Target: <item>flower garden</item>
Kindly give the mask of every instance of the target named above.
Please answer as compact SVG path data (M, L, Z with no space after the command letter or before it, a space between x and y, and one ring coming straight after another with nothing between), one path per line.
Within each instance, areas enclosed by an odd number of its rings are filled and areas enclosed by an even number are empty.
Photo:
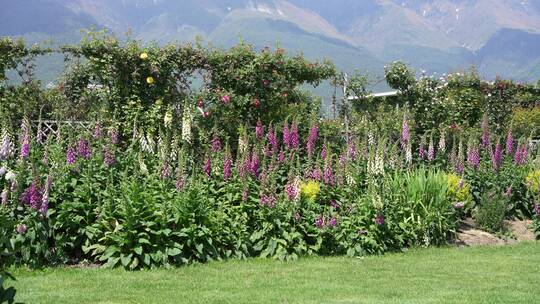
M412 247L442 245L453 242L460 220L471 216L481 228L494 233L506 233L504 219L533 219L533 229L540 237L540 209L537 202L540 188L540 156L532 139L538 138L540 87L506 80L483 81L473 69L437 78L423 75L418 79L410 67L396 61L385 68L387 84L401 92L393 102L373 99L367 94L366 78L358 73L346 81L330 62L311 62L300 56L290 56L283 49L257 51L244 43L225 51L193 45L144 45L132 40L122 41L103 33L89 33L80 44L52 50L5 38L0 40L0 132L0 266L21 265L36 267L78 264L93 264L130 269L168 267L215 260L264 257L288 260L310 255L376 255ZM44 88L33 74L35 57L53 53L62 53L68 63L56 86ZM334 96L333 119L321 117L321 100L303 89L305 84L317 85L326 80L337 86L347 83L346 94L359 97L352 103ZM6 81L9 68L18 71L22 82L15 84ZM72 122L86 122L78 129Z

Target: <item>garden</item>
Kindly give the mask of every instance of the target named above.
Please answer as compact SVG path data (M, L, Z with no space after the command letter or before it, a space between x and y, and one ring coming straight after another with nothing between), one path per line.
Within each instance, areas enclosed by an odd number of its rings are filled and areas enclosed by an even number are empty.
M103 32L88 32L82 42L57 49L25 45L23 41L0 38L0 268L28 278L23 269L54 269L58 267L104 267L131 270L162 269L209 262L263 258L289 261L308 256L317 263L346 261L336 255L361 258L425 247L453 244L461 222L471 218L482 230L512 239L506 220L529 220L536 237L540 238L540 156L536 141L540 136L540 84L525 84L503 79L484 81L474 69L439 77L419 75L403 62L393 62L384 68L387 84L399 92L396 100L386 101L371 97L366 76L358 73L346 78L330 61L314 62L279 48L256 50L245 42L226 50L194 44L147 45L131 39L122 40ZM35 58L55 53L65 56L66 68L55 85L44 86L34 75ZM328 83L343 91L343 96L333 95L332 115L323 115L321 99L305 88ZM12 283L10 273L0 277L0 303L12 301L16 289L1 286ZM533 253L536 245L528 244L520 249Z

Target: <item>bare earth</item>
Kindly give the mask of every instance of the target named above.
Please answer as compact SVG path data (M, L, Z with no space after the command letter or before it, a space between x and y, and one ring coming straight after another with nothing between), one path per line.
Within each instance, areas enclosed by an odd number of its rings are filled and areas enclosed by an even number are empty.
M499 245L512 244L522 241L535 241L535 236L531 229L529 228L532 222L530 220L522 221L505 221L514 238L502 238L487 232L478 229L476 225L472 219L468 218L462 222L458 231L458 236L455 242L456 245L463 246Z

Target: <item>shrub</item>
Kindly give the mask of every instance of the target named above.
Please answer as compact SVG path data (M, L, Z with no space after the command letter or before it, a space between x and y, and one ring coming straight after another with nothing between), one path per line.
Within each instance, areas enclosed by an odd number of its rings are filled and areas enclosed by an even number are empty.
M473 198L470 192L470 184L466 182L463 178L455 174L448 174L447 177L448 189L448 193L450 202L454 203L459 203L462 205L460 208L466 207L472 202Z
M475 218L476 223L482 228L490 232L501 232L505 229L504 222L506 213L508 206L508 198L504 197L503 195L496 192L489 192L482 195L482 200L480 205L476 211Z
M519 137L525 136L526 137L538 138L538 133L540 129L540 107L528 108L520 108L522 107L514 109L512 113L512 117L511 119L514 132Z

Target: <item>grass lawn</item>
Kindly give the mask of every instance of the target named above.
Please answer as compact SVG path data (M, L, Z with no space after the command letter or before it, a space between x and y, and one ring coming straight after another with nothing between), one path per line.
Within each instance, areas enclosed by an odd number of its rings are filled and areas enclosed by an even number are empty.
M27 303L221 303L540 303L540 242L501 247L453 248L440 248L412 250L406 253L367 257L363 259L339 257L325 258L305 258L292 262L255 259L246 261L228 261L171 269L131 272L118 269L68 269L62 268L33 271L18 268L13 271L17 278L18 300Z

